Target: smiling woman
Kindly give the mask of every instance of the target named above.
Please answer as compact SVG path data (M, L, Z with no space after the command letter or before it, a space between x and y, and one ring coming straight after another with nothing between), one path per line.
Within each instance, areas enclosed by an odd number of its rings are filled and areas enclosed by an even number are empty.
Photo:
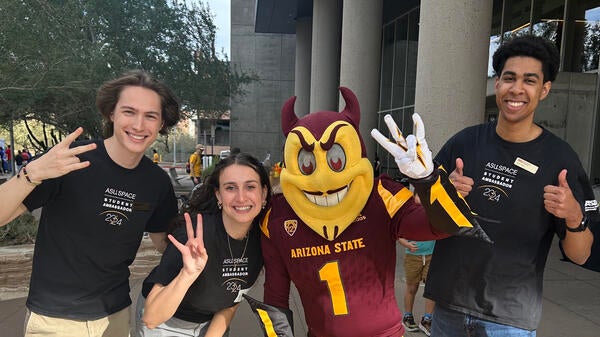
M219 161L205 183L195 190L185 210L185 215L178 218L174 229L169 237L171 243L167 248L160 263L145 280L137 307L135 336L228 336L229 326L243 295L248 292L256 280L263 264L260 248L260 232L258 225L265 213L271 194L268 174L262 164L255 158L243 153L237 153Z

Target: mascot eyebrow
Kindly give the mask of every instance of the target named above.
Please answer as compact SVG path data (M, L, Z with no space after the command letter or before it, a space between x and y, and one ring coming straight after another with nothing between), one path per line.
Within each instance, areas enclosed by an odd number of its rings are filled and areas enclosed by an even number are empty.
M299 138L303 149L307 151L312 152L314 151L314 143L312 144L308 144L301 133L300 132L296 130L293 130L290 132L296 134Z
M336 125L330 134L330 136L328 140L324 143L322 142L320 143L322 148L326 151L330 149L333 145L335 143L336 135L339 129L344 126L348 126L345 124L340 124Z
M339 124L341 125L336 125L330 134L330 136L326 142L325 143L321 142L320 142L322 149L326 151L330 149L333 145L335 143L336 135L338 131L341 127L348 126L345 124ZM314 150L314 143L312 144L308 144L301 133L297 130L293 130L290 132L296 134L299 138L303 149L307 151L313 152Z

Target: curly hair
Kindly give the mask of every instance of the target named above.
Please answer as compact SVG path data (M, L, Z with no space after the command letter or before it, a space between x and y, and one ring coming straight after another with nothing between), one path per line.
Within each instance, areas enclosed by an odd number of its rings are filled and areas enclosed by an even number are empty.
M517 37L502 44L493 55L492 64L496 76L500 76L507 60L512 57L522 56L535 58L542 63L543 78L543 82L554 81L558 73L560 62L560 56L557 47L550 41L542 37L530 35Z
M180 105L178 99L168 86L154 78L148 73L141 70L134 70L125 73L121 76L115 79L105 82L98 90L96 98L96 106L103 118L104 124L104 133L106 137L111 137L114 131L114 126L111 120L111 116L120 97L121 92L125 87L132 86L142 87L154 91L159 95L161 102L163 125L158 133L163 135L167 134L172 126L176 125L180 118Z

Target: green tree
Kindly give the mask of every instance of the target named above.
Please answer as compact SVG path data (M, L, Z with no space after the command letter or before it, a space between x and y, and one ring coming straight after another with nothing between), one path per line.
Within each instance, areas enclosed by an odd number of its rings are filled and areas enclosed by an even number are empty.
M95 91L102 82L130 69L145 69L167 83L178 95L188 116L194 115L214 117L229 109L229 100L244 94L243 85L256 80L256 76L232 69L226 55L222 59L216 56L214 44L216 31L210 11L203 3L190 6L175 1L155 0L17 0L0 2L0 125L6 126L10 120L39 120L56 134L65 134L81 125L91 137L101 136L101 120L94 107ZM31 135L32 140L43 148L52 145L45 139L52 139L52 133L42 135Z

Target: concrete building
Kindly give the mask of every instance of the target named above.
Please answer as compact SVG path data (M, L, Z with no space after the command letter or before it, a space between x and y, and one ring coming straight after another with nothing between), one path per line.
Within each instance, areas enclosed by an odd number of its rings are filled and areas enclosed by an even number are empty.
M297 95L296 113L300 116L312 111L343 109L343 102L339 103L338 85L347 86L355 92L361 104L361 129L370 157L377 152L382 160L383 170L393 175L396 171L394 162L368 135L372 128L387 129L382 123L383 115L390 113L405 132L412 132L411 114L416 111L422 114L426 127L427 140L434 154L449 137L466 126L494 118L497 114L493 89L494 80L490 60L492 54L503 40L514 35L529 33L545 36L555 42L561 53L561 71L548 98L540 104L536 113L536 121L571 144L594 183L600 183L600 136L598 112L600 108L600 85L598 67L600 55L600 0L448 0L444 1L428 0L231 0L232 43L231 58L234 66L256 72L262 80L248 88L248 95L231 107L231 144L260 157L271 151L274 160L280 160L283 138L279 125L279 114L283 102L292 95Z

